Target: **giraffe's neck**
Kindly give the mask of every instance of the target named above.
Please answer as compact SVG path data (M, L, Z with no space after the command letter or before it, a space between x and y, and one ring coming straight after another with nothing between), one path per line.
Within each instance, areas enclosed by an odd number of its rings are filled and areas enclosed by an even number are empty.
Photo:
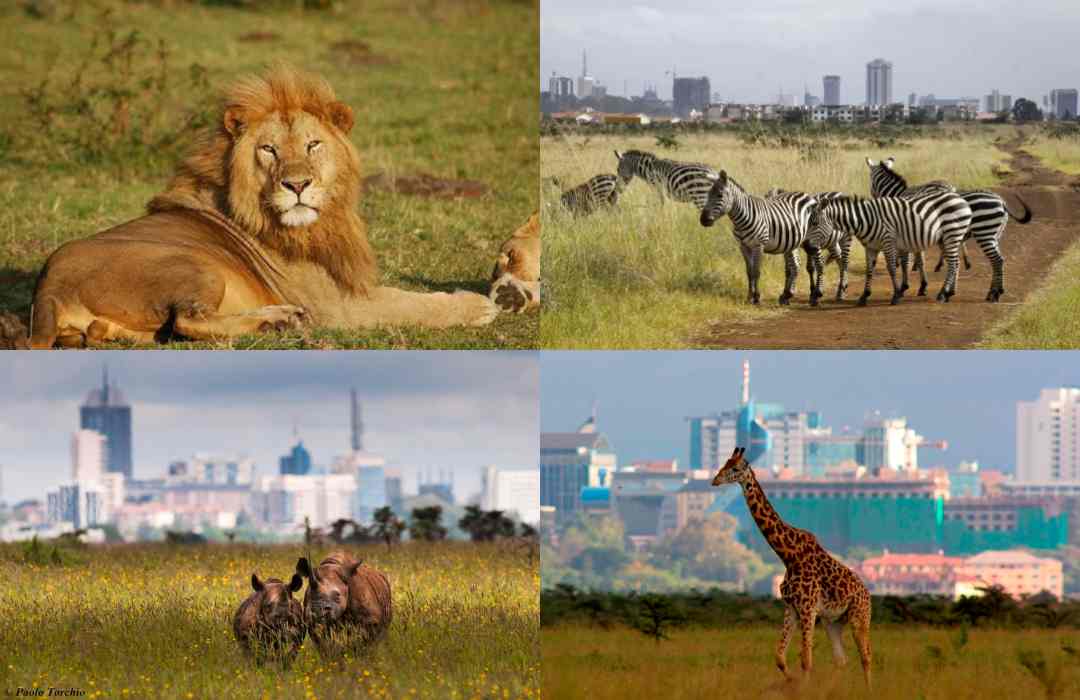
M769 501L751 469L751 478L742 484L745 499L750 513L762 534L770 546L786 566L796 557L800 537L797 530L784 522Z

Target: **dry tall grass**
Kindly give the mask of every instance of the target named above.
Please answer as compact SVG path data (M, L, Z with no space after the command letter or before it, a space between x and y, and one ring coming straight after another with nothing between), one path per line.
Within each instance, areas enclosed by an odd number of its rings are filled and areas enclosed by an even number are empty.
M871 630L874 650L873 693L866 692L858 657L848 630L844 636L848 665L840 670L833 665L830 642L820 627L815 635L814 668L809 679L801 684L783 682L773 660L779 629L763 626L742 627L725 631L690 629L673 632L671 641L654 643L635 630L561 626L542 631L543 695L547 700L584 697L594 700L621 700L631 697L689 700L701 698L784 698L840 700L871 697L877 700L1006 700L1080 696L1080 667L1075 656L1062 649L1080 647L1080 638L1075 631L973 630L964 641L960 631L923 628L882 627ZM798 673L798 634L787 652L789 668ZM1022 657L1033 670L1024 667Z
M731 134L681 136L678 150L657 150L653 136L541 138L541 168L545 278L552 291L552 304L546 307L541 323L541 345L548 348L657 348L686 347L689 334L709 321L765 318L785 313L776 304L784 280L781 256L766 256L762 280L762 306L756 309L747 305L744 263L726 218L709 230L700 226L696 209L689 204L661 203L657 193L638 178L631 182L615 209L574 220L559 206L558 189L547 181L554 176L567 188L596 174L616 171L615 150L642 149L680 160L699 161L728 172L753 194L762 195L772 187L808 191L836 190L868 196L869 178L865 158L897 157L897 169L913 183L945 178L959 187L990 186L998 181L993 171L1004 169L1005 154L994 147L995 140L1012 136L1011 128L955 129L956 139L923 138L880 149L865 141L833 136L812 148L750 145ZM794 303L806 303L808 288L804 263ZM863 271L861 247L853 247L853 276ZM836 268L828 268L825 285L835 292Z

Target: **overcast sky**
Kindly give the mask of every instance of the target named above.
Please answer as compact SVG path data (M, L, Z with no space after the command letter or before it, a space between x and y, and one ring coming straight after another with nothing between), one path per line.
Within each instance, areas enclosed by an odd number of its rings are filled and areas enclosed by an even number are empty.
M930 466L977 459L982 467L1012 470L1015 462L1015 403L1035 399L1042 388L1080 385L1080 352L901 351L675 352L543 352L541 359L541 426L545 432L574 431L589 413L594 399L599 403L599 429L610 439L621 464L640 459L678 458L683 465L689 465L689 428L684 418L737 408L743 358L751 362L751 394L757 401L781 403L789 410L822 412L824 423L837 431L845 425L860 430L867 412L878 410L885 416L907 416L910 426L930 440L948 440L948 451L925 449L920 452L920 464Z
M661 98L671 98L671 78L664 73L674 68L679 76L709 76L712 90L726 101L762 102L774 100L779 90L802 97L805 82L813 95L822 96L822 75L841 75L841 102L857 103L865 101L865 63L880 56L893 63L893 100L904 101L910 92L941 97L982 96L996 88L1015 97L1026 96L1041 104L1041 96L1052 89L1080 87L1080 61L1075 50L1080 36L1080 3L1075 0L931 0L755 0L669 0L637 3L620 0L543 0L541 7L541 90L553 72L576 77L581 73L582 49L588 50L590 72L614 94L624 94L624 80L631 95L640 95L645 80L657 84Z
M133 454L136 478L162 476L169 462L200 452L241 454L255 459L258 474L276 473L279 459L292 446L294 423L317 465L328 465L334 457L350 451L349 387L355 386L362 401L366 450L382 455L390 466L400 467L406 492L415 492L417 470L454 470L456 495L463 498L480 490L480 468L488 463L508 468L538 468L539 378L536 352L146 352L46 353L5 353L0 359L0 464L3 470L3 499L10 503L27 497L44 498L44 492L71 477L70 436L78 427L78 408L89 390L99 385L104 364L133 408Z

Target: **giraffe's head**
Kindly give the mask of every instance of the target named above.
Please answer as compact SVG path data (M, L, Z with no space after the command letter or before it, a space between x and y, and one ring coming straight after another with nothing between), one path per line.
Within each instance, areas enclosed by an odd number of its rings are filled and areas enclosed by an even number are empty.
M711 484L715 486L734 483L745 484L752 478L752 471L750 466L743 456L746 448L736 447L731 456L713 479Z

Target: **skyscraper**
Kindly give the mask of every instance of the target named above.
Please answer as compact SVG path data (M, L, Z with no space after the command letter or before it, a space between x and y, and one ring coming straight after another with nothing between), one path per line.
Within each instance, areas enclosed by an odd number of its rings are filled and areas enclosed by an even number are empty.
M892 63L878 57L866 65L866 105L882 105L892 104Z
M76 432L72 438L72 479L76 481L98 481L103 474L108 452L106 439L104 435L93 430L84 429Z
M688 118L692 110L703 112L708 108L711 95L710 83L707 77L697 78L674 78L673 87L674 111L679 118Z
M311 470L311 459L310 454L303 445L302 441L298 440L288 454L279 458L279 470L281 475L303 475L308 474Z
M841 104L840 99L840 90L841 78L837 75L827 75L823 77L824 100L823 105L833 106Z
M1042 390L1035 401L1017 403L1016 442L1017 455L1016 474L1018 482L1048 484L1060 482L1080 483L1080 387L1062 387Z
M358 400L355 388L351 389L351 445L354 452L362 451L363 433L363 424L360 404Z
M1049 107L1054 117L1058 119L1076 119L1078 115L1078 91L1075 89L1055 89L1050 92L1049 99Z
M127 479L132 477L132 448L131 409L117 387L109 383L107 368L103 372L102 387L89 392L84 403L80 408L80 429L96 431L106 438L106 471L123 473Z

